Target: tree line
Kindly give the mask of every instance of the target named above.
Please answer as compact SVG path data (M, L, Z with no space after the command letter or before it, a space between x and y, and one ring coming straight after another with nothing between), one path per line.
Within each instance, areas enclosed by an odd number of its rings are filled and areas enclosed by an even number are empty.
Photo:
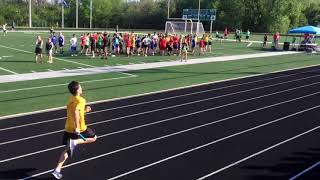
M232 30L237 29L250 30L256 32L276 32L274 31L285 32L291 28L309 24L316 26L320 24L320 0L201 0L201 8L206 9L217 8L217 18L214 24L214 30L222 30L226 27ZM167 6L168 0L142 0L136 3L127 3L126 0L93 0L93 28L114 28L118 25L122 29L156 29L163 30L167 16ZM53 0L51 4L45 0L32 0L32 15L33 27L61 27L61 5L59 5L59 0ZM6 23L11 24L14 22L17 26L23 26L28 27L28 22L29 13L28 0L0 0L0 24ZM183 9L198 9L198 0L171 0L169 5L170 7L170 17L181 18ZM79 8L79 28L88 28L90 17L90 0L78 0L81 2ZM69 3L69 8L65 8L65 27L75 27L76 11L75 6L76 0L65 0ZM205 28L208 31L210 22L204 22Z

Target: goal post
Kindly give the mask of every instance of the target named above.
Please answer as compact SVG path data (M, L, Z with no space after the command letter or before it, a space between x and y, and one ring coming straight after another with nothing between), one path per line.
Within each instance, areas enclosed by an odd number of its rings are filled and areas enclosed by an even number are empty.
M205 32L203 26L203 24L198 22L194 22L190 19L183 19L176 18L174 19L168 19L171 21L166 21L165 28L165 33L170 34L194 34L192 33L200 34L204 34Z

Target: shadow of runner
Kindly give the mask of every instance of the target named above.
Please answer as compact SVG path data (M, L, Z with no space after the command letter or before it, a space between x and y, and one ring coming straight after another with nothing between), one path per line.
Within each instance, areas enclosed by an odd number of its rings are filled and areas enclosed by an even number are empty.
M14 169L10 170L0 171L0 178L1 180L10 179L14 180L24 178L29 176L33 174L32 172L38 170L35 168L22 168L18 169ZM36 178L32 178L29 180L53 180L56 178L52 177L51 178L51 174L48 174L48 177L40 178L34 177Z
M242 167L242 169L247 169L250 173L247 177L248 180L279 180L288 179L294 176L308 168L316 163L320 160L320 149L311 148L306 152L296 152L290 155L291 156L284 157L280 159L279 163L270 166L266 165L247 165ZM297 178L297 180L316 180L320 179L320 173L319 171L320 167L316 167L303 175Z
M0 171L0 179L17 179L29 176L32 172L38 170L34 168L21 168L19 169L14 169L10 170Z

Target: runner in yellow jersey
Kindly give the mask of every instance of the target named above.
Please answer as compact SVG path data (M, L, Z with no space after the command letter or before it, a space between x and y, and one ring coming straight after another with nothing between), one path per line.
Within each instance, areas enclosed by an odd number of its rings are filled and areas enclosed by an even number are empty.
M72 81L68 86L69 91L72 95L69 100L67 106L67 119L65 125L65 130L62 141L64 145L67 145L67 147L62 153L59 159L59 161L56 167L52 172L53 176L57 179L62 179L61 169L68 157L72 157L74 149L77 145L82 144L91 143L96 141L97 137L92 129L88 128L85 122L85 118L84 116L85 112L91 112L91 107L86 105L86 101L82 96L81 98L82 90L81 85L77 81ZM86 139L82 139L78 136L82 135Z

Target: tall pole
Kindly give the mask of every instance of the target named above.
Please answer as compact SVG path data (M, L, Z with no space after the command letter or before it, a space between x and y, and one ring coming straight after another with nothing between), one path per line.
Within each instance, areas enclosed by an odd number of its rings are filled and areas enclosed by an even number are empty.
M197 34L199 31L200 26L199 28L200 25L200 11L201 5L200 4L200 0L199 1L198 13L198 17L197 30Z
M32 26L32 20L31 13L32 15L31 4L31 0L29 0L29 28L33 27Z
M201 6L200 5L200 0L199 0L198 13L198 22L200 22L200 10Z
M92 29L92 11L93 7L92 0L90 2L90 29Z
M171 18L170 17L170 10L169 12L170 8L170 0L168 0L168 4L167 7L168 5L167 9L168 7L168 12L167 19Z
M64 5L65 4L61 3L62 9L62 14L61 18L62 16L61 23L61 28L64 28Z
M78 12L79 0L76 0L76 29L78 29Z

